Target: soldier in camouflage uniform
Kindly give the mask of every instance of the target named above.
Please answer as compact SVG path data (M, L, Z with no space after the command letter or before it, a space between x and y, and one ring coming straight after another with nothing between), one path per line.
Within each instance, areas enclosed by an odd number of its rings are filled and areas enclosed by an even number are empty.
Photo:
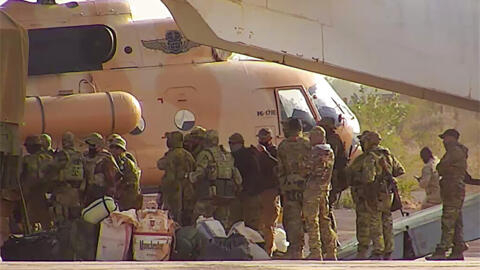
M290 243L285 258L290 259L301 259L304 240L304 230L302 218L302 207L303 193L305 189L305 184L308 172L307 165L311 148L309 141L303 137L302 130L302 122L298 119L290 118L283 124L283 130L286 137L279 145L278 150L278 173L282 197L283 213L283 221L287 236L287 239Z
M88 152L84 153L85 163L84 170L86 185L83 207L87 206L94 201L105 196L115 197L116 191L116 186L121 177L121 173L111 153L104 149L104 144L103 137L97 133L91 133L84 140L88 147ZM98 239L99 228L99 224L92 224L88 223L82 219L78 219L75 223L73 229L75 238L74 242L75 250L75 258L78 260L95 260L95 252Z
M188 135L188 141L186 142L185 147L192 155L195 159L196 159L198 155L205 147L206 133L206 129L200 126L195 126L192 130Z
M115 139L125 139L121 137L122 136L116 133L112 133L108 138L107 136L106 145L110 145L111 142ZM125 151L125 156L131 160L134 164L138 166L137 161L135 157L131 152L127 151Z
M442 230L441 239L433 255L426 259L433 260L442 260L446 259L453 260L464 260L463 252L468 249L463 237L463 223L462 208L465 196L465 184L463 181L465 178L467 168L468 148L458 142L460 134L456 129L448 129L438 137L443 138L443 143L446 150L445 154L441 159L437 166L437 171L441 177L440 184L440 191L443 207L441 223ZM445 253L453 246L451 254L447 257Z
M47 191L47 180L45 176L46 168L52 160L52 156L43 151L40 137L36 135L32 136L28 136L25 141L25 145L26 149L29 154L23 157L21 178L23 187L29 220L31 224L41 224L42 228L47 229L51 224L52 218L49 212L49 208L45 194Z
M310 143L312 148L308 164L309 176L303 196L303 214L305 221L306 228L309 238L310 255L306 259L322 260L322 248L326 254L325 259L336 260L336 250L335 233L331 226L331 221L329 215L328 195L331 185L331 177L333 169L334 159L333 151L329 144L325 144L325 131L322 127L316 126L309 133ZM320 234L326 240L321 243Z
M167 134L167 143L169 150L162 160L158 162L159 168L165 171L162 181L161 187L163 202L167 209L170 210L175 221L182 225L186 225L184 222L192 224L189 216L192 216L193 206L185 204L183 193L187 185L191 185L186 177L189 173L193 171L195 167L195 161L191 154L183 148L183 134L177 131L173 132Z
M381 139L377 133L371 132L368 137L369 141L373 141L373 144L378 146L372 149L372 154L376 153L381 165L382 171L380 175L376 177L377 184L376 187L379 187L377 210L376 214L374 218L373 224L381 224L381 226L371 226L372 235L371 236L375 247L375 241L380 241L379 246L381 246L381 236L383 236L384 249L382 253L376 253L375 248L373 252L373 258L376 259L391 260L391 255L394 250L393 219L391 211L392 201L392 183L388 183L388 175L394 177L398 177L406 173L403 166L395 156L386 148L378 145ZM391 181L396 181L393 177Z
M370 240L373 242L373 250L370 259L389 259L394 248L393 235L393 224L391 212L391 186L386 180L386 173L390 174L394 177L404 174L404 170L402 166L388 150L378 146L381 139L377 133L373 132L368 132L363 134L361 140L364 152L358 159L359 164L355 164L357 160L351 165L358 166L355 171L358 173L354 179L355 189L352 186L352 194L357 205L357 227L361 233L357 232L357 238L359 242L359 249L357 254L357 258L362 259L366 258L366 254ZM366 226L370 229L365 231L359 227Z
M62 149L57 151L54 156L54 166L49 169L52 171L58 171L52 181L54 185L53 194L54 192L56 203L55 212L56 220L61 223L63 222L67 222L80 217L82 199L82 195L85 190L86 185L84 175L85 160L81 152L75 149L74 136L71 132L65 132L62 137Z
M126 141L122 137L118 137L109 141L109 147L110 151L113 155L122 175L121 181L117 184L116 191L116 198L118 201L119 207L122 212L130 209L141 209L143 200L140 191L139 183L141 171L131 159L126 156Z
M44 133L40 135L40 139L42 147L42 151L46 153L47 154L51 155L53 158L54 151L52 147L52 139L50 135Z
M346 169L346 174L350 180L352 198L355 204L356 222L356 236L358 244L356 259L366 259L368 255L367 252L371 241L370 237L369 228L370 215L366 203L366 198L364 194L363 185L361 181L363 160L365 159L366 153L364 152L356 158ZM370 131L365 131L360 135L358 137L363 151L365 151L363 137Z
M194 222L201 215L205 217L214 217L220 221L227 230L229 229L235 220L232 219L230 208L238 195L242 189L242 179L239 171L234 165L234 160L231 154L224 149L219 143L218 132L214 130L210 130L206 131L205 149L200 152L196 159L196 169L189 176L190 181L194 184L197 200L195 204L193 216ZM221 187L216 184L219 182L223 183ZM222 192L229 192L227 194Z

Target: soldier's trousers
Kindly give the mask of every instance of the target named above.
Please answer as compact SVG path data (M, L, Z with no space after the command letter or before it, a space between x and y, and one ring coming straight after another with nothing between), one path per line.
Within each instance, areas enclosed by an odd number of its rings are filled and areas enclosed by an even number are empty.
M177 222L182 225L181 210L182 212L182 203L180 194L178 192L176 193L163 193L164 199L163 198L164 207L169 210L170 214L173 218L173 220Z
M367 205L367 201L361 198L359 193L355 187L352 187L351 192L353 200L355 204L356 220L356 237L358 242L359 242L357 250L357 256L362 254L357 258L366 259L368 248L370 244L371 240L370 235L370 227L371 211Z
M240 219L244 219L245 225L257 231L260 231L261 223L261 201L259 195L252 195L242 194L240 197L240 204L241 214Z
M372 254L377 255L391 254L394 249L393 223L392 215L390 209L384 209L376 211L371 215L370 230L371 237L373 244L373 249Z
M309 243L310 251L320 253L322 247L321 236L325 241L324 249L327 257L331 259L335 258L336 250L334 232L331 226L331 221L329 217L328 195L328 191L322 189L322 187L317 183L312 181L307 183L307 186L303 194L303 216L304 216L307 233L309 237Z
M290 244L288 248L288 252L301 252L303 248L304 242L304 230L302 216L302 202L298 200L290 200L284 196L283 201L283 223L287 236L287 240Z
M261 207L261 219L260 230L263 235L265 242L265 250L267 254L272 255L273 244L274 236L274 231L276 224L280 211L280 207L278 191L275 187L272 189L268 189L264 191L259 195L260 199Z
M461 251L465 250L466 246L464 242L463 227L463 218L462 211L465 195L465 189L463 184L461 183L462 179L449 178L445 178L440 181L441 194L443 206L442 212L441 225L442 231L441 240L436 249L447 251L453 245L454 249Z

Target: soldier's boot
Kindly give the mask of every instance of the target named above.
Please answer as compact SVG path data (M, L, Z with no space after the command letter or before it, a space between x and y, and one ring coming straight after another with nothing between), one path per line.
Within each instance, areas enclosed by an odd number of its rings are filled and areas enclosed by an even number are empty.
M463 252L467 250L469 248L465 245L459 247L458 246L454 246L451 253L447 258L447 260L464 260Z
M355 260L366 260L368 257L368 247L359 247L357 253L355 257Z
M433 254L432 255L425 258L427 260L446 260L445 250L437 248Z
M390 252L386 253L384 253L383 258L383 260L392 260L392 253Z
M310 253L306 258L306 260L320 260L324 259L322 257L322 253L320 249L316 248L312 248L310 251Z

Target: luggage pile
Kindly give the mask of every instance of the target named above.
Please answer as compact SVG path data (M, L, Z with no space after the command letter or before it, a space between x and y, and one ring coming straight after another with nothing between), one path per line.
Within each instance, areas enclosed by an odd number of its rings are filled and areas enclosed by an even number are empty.
M188 226L177 228L173 220L169 218L168 211L159 209L155 206L151 206L150 209L120 211L111 197L104 197L93 202L82 211L82 222L98 228L98 241L92 247L97 249L93 259L100 261L127 261L131 260L142 261L191 260L269 260L270 258L261 246L264 241L261 235L257 231L245 226L244 221L234 224L227 234L221 223L213 218L207 218L199 217L195 226ZM23 236L11 236L4 244L1 249L1 257L7 261L62 261L75 260L74 252L64 252L74 245L69 237L69 229L59 229L55 231L39 232Z

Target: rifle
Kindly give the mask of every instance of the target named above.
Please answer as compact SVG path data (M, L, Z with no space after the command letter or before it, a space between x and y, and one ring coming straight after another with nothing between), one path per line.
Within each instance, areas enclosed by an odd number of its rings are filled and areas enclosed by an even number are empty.
M380 162L384 172L384 179L387 183L388 191L391 191L393 194L393 200L391 206L391 212L395 211L400 210L402 216L409 216L409 213L403 211L403 206L400 195L398 189L397 183L388 168L386 160L383 157Z

